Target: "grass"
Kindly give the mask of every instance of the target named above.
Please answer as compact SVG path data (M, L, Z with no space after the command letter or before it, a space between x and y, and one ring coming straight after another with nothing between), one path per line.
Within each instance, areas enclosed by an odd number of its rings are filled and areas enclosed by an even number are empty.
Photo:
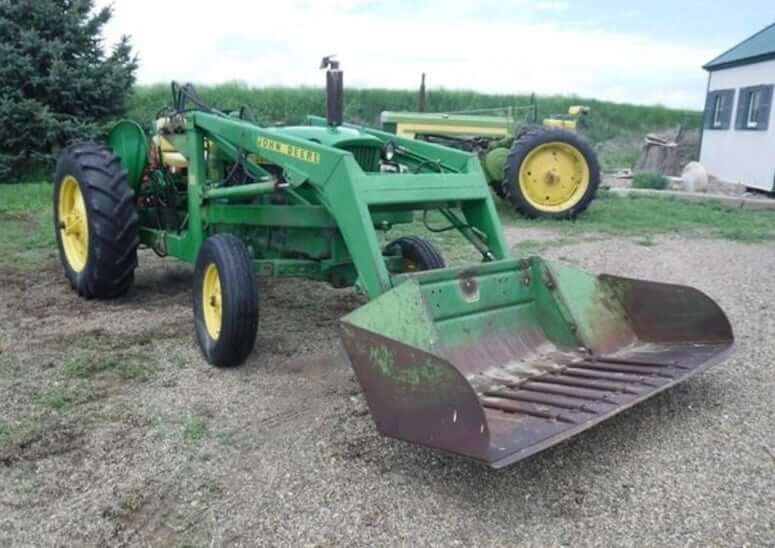
M573 222L559 222L539 220L527 220L517 215L504 202L499 202L498 209L505 224L517 227L538 227L556 230L560 236L569 237L584 233L597 233L634 238L640 238L643 243L649 241L651 236L670 233L693 237L711 237L744 242L761 242L775 239L775 212L755 211L725 208L716 201L698 202L686 202L678 199L631 195L619 196L601 191L586 212Z
M4 184L0 183L0 214L26 213L33 211L49 210L52 206L52 194L53 186L49 183Z
M75 391L63 388L55 388L43 394L40 398L40 402L42 405L60 413L67 413L80 403L80 399Z
M126 382L145 382L153 377L155 371L149 364L148 355L127 348L125 338L119 337L108 338L85 335L65 351L62 363L61 375L53 387L39 395L37 400L40 405L61 414L70 413L78 406L100 399L110 390L122 390L126 388Z
M0 184L0 264L10 270L21 272L26 272L37 269L46 259L55 254L55 238L51 219L52 197L52 185L47 183L25 183L12 185Z
M138 353L115 352L107 353L101 352L99 353L81 353L68 357L64 362L63 372L66 377L73 378L87 379L106 374L111 374L123 381L134 381L143 382L149 380L153 374L153 370L146 365L149 358Z
M73 379L81 379L104 378L111 380L145 382L154 376L155 370L148 365L148 354L134 347L139 337L111 335L103 333L99 335L84 335L79 338L75 346L69 349L64 360L63 373L66 378ZM105 349L112 349L108 354ZM153 351L147 348L148 353Z
M664 176L658 173L645 172L643 173L639 173L634 176L632 182L632 186L635 188L645 189L662 190L666 189L669 183L668 179Z
M190 416L185 419L183 425L182 436L185 442L190 443L197 443L205 439L208 434L208 428L206 420L204 418L197 416Z

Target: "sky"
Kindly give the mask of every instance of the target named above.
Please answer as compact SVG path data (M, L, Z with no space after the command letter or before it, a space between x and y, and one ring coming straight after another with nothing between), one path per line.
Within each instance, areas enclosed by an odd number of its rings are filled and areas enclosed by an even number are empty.
M204 2L177 0L97 0L97 6L112 4L115 15L104 31L107 44L114 43L121 34L128 34L141 62L137 81L145 84L178 80L198 83L243 82L248 85L323 86L325 77L318 69L322 56L337 53L345 73L345 86L417 89L421 73L427 73L428 88L465 89L494 93L525 93L575 95L615 101L698 109L703 108L707 77L701 66L775 20L775 4L770 0L707 1L695 0L657 0L630 2L611 0L430 0L415 2L408 0L211 0Z

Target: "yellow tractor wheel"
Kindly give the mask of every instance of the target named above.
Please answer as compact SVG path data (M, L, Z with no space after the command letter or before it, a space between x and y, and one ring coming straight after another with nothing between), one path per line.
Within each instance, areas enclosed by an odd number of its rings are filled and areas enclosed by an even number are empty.
M258 298L255 275L250 254L242 240L230 234L220 234L208 238L203 245L197 260L194 276L193 304L196 336L202 352L209 363L219 367L229 367L241 364L252 351L256 340L258 321Z
M527 132L515 141L506 163L504 189L516 211L531 218L573 219L588 207L596 192L600 179L600 171L598 159L592 147L578 135L561 129L538 129Z
M129 186L126 172L118 159L108 147L86 142L73 145L65 149L60 156L54 177L54 216L56 240L65 274L74 290L85 298L113 298L125 293L131 285L137 264L138 218L134 203L134 195Z

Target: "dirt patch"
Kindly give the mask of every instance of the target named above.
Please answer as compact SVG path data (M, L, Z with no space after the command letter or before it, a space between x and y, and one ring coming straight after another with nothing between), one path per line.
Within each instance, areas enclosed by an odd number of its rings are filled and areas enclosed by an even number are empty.
M37 226L37 220L35 215L27 213L17 212L0 212L0 222L11 222L16 224L20 224L33 226Z
M18 432L10 432L0 445L0 464L7 467L22 461L33 462L79 451L83 446L83 431L73 424L56 420L54 420L45 425L37 426L22 426Z
M547 250L548 256L588 270L695 285L716 298L731 317L738 337L738 351L725 364L562 445L497 473L456 457L379 437L338 341L338 318L365 302L352 291L299 280L261 281L258 347L242 367L218 370L205 365L195 344L192 325L190 268L142 252L135 285L127 297L109 302L79 300L54 266L3 285L0 328L0 545L142 546L147 545L396 545L596 544L603 538L620 544L768 544L775 514L773 461L765 448L775 447L771 426L775 347L770 336L775 303L768 279L775 266L775 253L770 245L746 245L724 241L654 237L648 246L626 239L568 240ZM561 237L543 229L507 232L509 243Z

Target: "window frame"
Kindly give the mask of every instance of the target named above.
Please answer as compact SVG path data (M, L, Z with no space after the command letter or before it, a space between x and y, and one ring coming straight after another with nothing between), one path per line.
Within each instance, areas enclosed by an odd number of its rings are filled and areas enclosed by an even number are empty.
M723 126L723 121L722 114L724 103L723 105L725 96L722 94L718 94L714 96L712 126L715 129L721 129Z
M747 111L746 122L746 129L758 129L759 123L759 111L762 105L762 98L763 90L759 88L752 89L748 95L748 103L746 107Z
M705 120L703 125L706 130L719 131L730 130L732 122L732 113L737 92L733 87L726 89L719 89L707 92L706 104L704 116Z
M768 131L772 114L773 92L775 85L771 84L762 84L758 85L750 86L740 88L738 103L736 109L735 129L740 131L759 132L764 132Z

